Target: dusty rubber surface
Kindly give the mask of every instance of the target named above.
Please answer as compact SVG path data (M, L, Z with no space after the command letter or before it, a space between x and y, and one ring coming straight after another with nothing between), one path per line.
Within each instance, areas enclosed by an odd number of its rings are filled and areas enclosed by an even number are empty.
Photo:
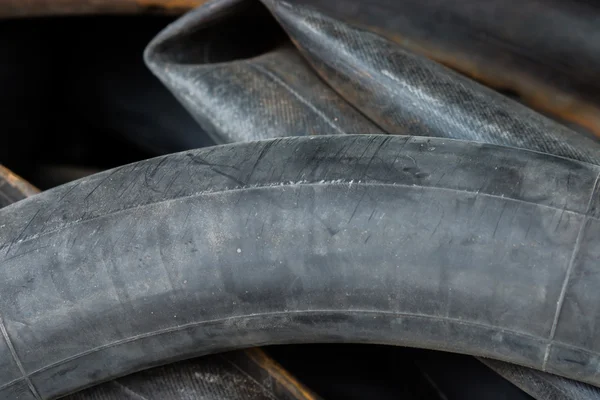
M412 46L422 42L417 38L433 30L439 35L434 41L460 33L458 41L441 47L459 58L469 53L468 60L485 62L485 71L524 83L535 81L518 68L508 68L503 62L516 59L514 54L503 54L487 40L487 34L468 23L471 8L456 4L456 11L447 5L408 1L401 3L388 0L345 0L338 2L315 0L290 1L272 0L255 1L251 0L219 0L198 8L171 24L148 45L145 54L146 63L218 144L288 136L383 133L444 137L520 147L551 153L588 162L599 163L600 148L597 142L543 116L529 108L433 61ZM566 100L570 95L535 86L526 90L532 96L550 101ZM538 63L543 58L534 52L525 58L519 48L519 55L541 68L534 75L544 81L553 67ZM580 111L587 115L586 122L598 118L592 107L573 105L559 115L565 118ZM463 24L460 17L437 25L436 8L442 8L442 15L460 14L468 20ZM594 65L584 56L593 52L578 49L579 57L569 58L587 65ZM392 27L411 30L399 43ZM476 50L483 47L489 57L489 46L494 56L481 59ZM538 35L541 42L548 41L557 49L559 40L550 40L544 35ZM537 13L528 10L519 20L525 22ZM472 34L483 42L467 51L473 39ZM550 16L553 4L549 4L542 17L542 21ZM592 89L597 79L587 78L585 88ZM489 69L490 59L500 70ZM593 47L595 41L579 40ZM502 9L491 4L485 10ZM570 68L571 73L581 78L576 71ZM573 27L569 33L578 37ZM574 18L568 26L576 26ZM524 3L540 3L529 0Z
M99 381L177 359L229 349L275 343L324 342L356 342L394 344L454 351L504 360L600 385L597 373L599 344L595 322L598 317L596 262L599 251L598 190L600 167L540 153L445 139L386 136L339 136L312 138L293 138L209 148L143 161L77 181L0 210L0 265L2 332L0 383L3 397L24 399L51 398Z
M121 400L158 399L201 398L205 400L237 399L244 400L319 400L318 396L305 387L275 361L260 349L249 349L220 355L209 356L173 364L130 375L77 393L67 397L68 400ZM4 207L39 193L39 190L9 170L0 165L0 208Z
M315 0L292 1L264 0L273 16L260 9L259 1L221 0L195 10L165 29L148 47L146 57L147 64L202 124L219 142L242 141L279 136L316 135L331 133L378 133L356 115L362 113L382 132L446 137L519 147L598 164L600 151L599 144L531 110L428 59L435 59L496 87L509 88L521 94L526 102L593 129L593 118L579 118L592 110L580 96L583 86L559 89L559 96L553 84L588 80L582 70L589 69L593 35L580 35L597 30L584 22L593 20L594 12L572 14L580 5L528 0L515 7L494 7L491 3L473 13L473 7L457 2L436 3L350 0L338 2ZM565 383L565 399L578 399L573 389L582 386L520 369L516 384L521 385L529 379L529 393L545 400L548 392L533 393L534 388L543 388L549 380L557 384ZM560 53L574 36L577 41L568 45L569 51L580 55L569 59L584 68L569 68L567 76L548 78L555 73L562 74L543 52ZM525 29L506 31L506 24L496 24L508 17ZM274 16L289 35L289 40L273 24ZM506 373L496 362L497 371L508 379L518 375ZM239 38L245 45L221 39L232 36ZM545 30L553 25L550 35L530 35ZM513 44L504 46L508 35ZM355 108L343 107L344 101ZM558 17L564 24L553 23ZM593 92L593 84L585 87Z

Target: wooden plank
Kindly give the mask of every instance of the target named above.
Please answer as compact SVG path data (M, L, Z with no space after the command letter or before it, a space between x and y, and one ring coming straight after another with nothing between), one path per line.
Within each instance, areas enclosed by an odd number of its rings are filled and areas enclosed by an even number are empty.
M146 13L179 14L205 3L208 0L0 0L0 18L43 16L72 15L97 14L123 14Z
M1 165L0 166L0 208L10 205L10 204L36 194L40 191L29 183L8 169Z

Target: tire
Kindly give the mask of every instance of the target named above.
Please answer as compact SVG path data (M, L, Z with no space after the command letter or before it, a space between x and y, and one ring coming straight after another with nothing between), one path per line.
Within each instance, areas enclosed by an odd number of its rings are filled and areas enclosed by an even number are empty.
M540 153L449 139L388 136L351 136L292 138L215 147L175 154L125 166L68 184L0 210L0 305L4 342L0 344L0 394L4 398L47 399L144 368L194 356L243 347L283 343L324 342L381 343L452 351L507 361L599 385L597 370L600 341L597 329L600 277L594 273L599 252L598 166Z

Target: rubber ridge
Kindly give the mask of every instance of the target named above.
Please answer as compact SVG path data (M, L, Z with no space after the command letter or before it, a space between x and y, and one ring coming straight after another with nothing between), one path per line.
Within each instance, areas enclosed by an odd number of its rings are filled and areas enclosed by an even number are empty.
M0 308L6 331L24 372L20 371L6 343L0 344L0 396L30 400L29 380L42 399L52 398L91 384L159 364L223 350L267 344L311 342L350 342L404 345L473 354L535 368L598 385L598 303L596 264L599 255L598 188L599 166L534 152L447 139L369 135L280 139L215 147L175 154L125 166L68 184L0 210Z

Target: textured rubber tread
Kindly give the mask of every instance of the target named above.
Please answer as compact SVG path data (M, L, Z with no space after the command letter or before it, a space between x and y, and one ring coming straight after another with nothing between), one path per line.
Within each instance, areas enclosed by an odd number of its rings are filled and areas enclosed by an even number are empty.
M7 398L52 398L94 383L155 365L223 350L265 344L299 342L360 342L414 346L473 354L540 369L599 385L597 370L600 345L594 322L600 313L595 270L599 249L598 166L540 153L448 139L388 136L349 136L294 138L221 146L175 154L125 166L68 184L0 210L0 303L5 339L0 345L0 394Z

